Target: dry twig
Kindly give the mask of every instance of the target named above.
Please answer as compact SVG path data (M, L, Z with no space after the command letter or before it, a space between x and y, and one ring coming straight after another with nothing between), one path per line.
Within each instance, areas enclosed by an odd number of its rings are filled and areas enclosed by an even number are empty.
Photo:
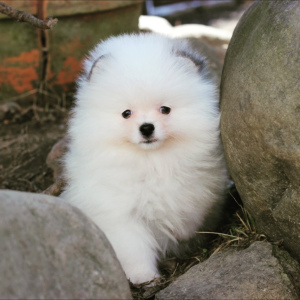
M51 29L57 24L58 20L59 19L48 18L44 20L41 20L28 13L24 11L18 10L2 2L0 2L0 13L2 13L12 18L16 19L20 22L27 22L36 27L40 29Z

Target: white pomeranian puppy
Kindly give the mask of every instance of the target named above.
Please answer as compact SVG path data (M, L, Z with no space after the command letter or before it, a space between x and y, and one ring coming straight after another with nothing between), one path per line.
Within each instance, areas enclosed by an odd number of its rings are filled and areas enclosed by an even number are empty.
M79 80L76 101L69 127L69 149L65 157L65 173L67 186L62 196L89 216L103 231L111 243L128 278L135 284L151 280L159 275L157 263L169 250L176 254L179 245L195 236L195 232L205 224L207 217L209 222L216 222L215 217L212 221L212 212L218 215L227 181L227 175L220 140L218 98L215 84L206 78L204 57L191 50L187 41L175 40L153 34L142 34L113 37L97 45L84 64L84 73Z

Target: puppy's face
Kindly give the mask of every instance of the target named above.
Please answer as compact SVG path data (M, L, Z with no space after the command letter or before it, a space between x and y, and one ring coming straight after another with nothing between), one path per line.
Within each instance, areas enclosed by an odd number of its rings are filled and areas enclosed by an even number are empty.
M135 107L126 109L120 114L123 119L122 126L123 138L129 142L144 150L155 149L159 147L170 137L169 126L172 116L172 107L164 105L160 106L158 105L153 107L145 108L141 108Z
M201 128L205 129L205 117L201 115L205 108L201 99L211 93L211 89L202 81L199 69L190 59L183 56L168 55L166 59L154 59L148 61L144 58L139 60L135 57L130 60L121 60L109 55L100 57L93 65L85 83L78 93L78 98L84 98L82 102L89 114L89 122L84 115L85 122L90 124L86 130L89 134L89 140L97 146L97 140L101 143L109 144L115 147L133 146L141 150L155 150L167 145L179 142L182 147L182 140L190 141L200 134Z

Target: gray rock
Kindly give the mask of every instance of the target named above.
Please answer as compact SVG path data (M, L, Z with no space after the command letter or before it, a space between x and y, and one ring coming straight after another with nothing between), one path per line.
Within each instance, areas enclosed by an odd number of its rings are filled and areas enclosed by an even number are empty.
M295 288L298 296L300 299L300 265L296 260L292 258L286 250L282 250L278 248L278 247L274 245L273 248L273 255L279 260L282 267L283 267L284 271L288 276L290 280Z
M263 242L255 242L248 248L244 250L238 251L231 249L218 253L211 257L206 261L192 268L185 274L180 277L169 286L157 294L155 299L299 299L295 289L288 276L279 262L279 260L272 255L272 247L269 243Z
M300 1L275 0L273 1L259 1L254 3L241 19L234 33L226 55L221 86L221 132L227 161L230 173L236 185L238 191L246 207L255 219L259 230L275 240L283 240L286 248L300 260L300 141L300 88L299 81L300 59Z
M0 266L0 299L122 299L120 298L131 299L131 295L126 277L108 241L99 228L95 225L77 209L57 198L38 194L1 190L0 195L0 251L1 255Z

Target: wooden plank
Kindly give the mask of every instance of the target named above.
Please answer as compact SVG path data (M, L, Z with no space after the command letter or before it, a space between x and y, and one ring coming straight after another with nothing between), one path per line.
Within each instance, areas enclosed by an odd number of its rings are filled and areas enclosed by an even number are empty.
M141 3L144 1L142 0L81 0L13 0L15 1L7 0L1 0L2 2L19 10L23 10L27 12L36 16L38 15L38 6L45 8L45 18L48 16L56 17L90 13L105 11L116 9ZM5 19L10 18L4 14L0 14L0 19Z
M81 64L83 59L94 46L101 40L113 35L129 32L138 32L138 19L142 8L141 3L115 10L99 13L83 15L79 15L66 18L61 18L60 23L53 31L49 32L49 38L50 48L49 59L51 64L47 74L48 83L56 89L62 89L65 91L73 90L75 81L78 76L81 69Z
M102 0L76 0L78 1L70 0L47 0L47 16L55 17L64 16L74 15L79 14L94 13L98 12L111 10L133 5L144 2L141 0L112 0L108 1Z
M53 11L60 9L64 14L73 12L73 15L61 16L58 24L53 30L47 31L38 30L27 23L20 23L11 19L0 19L0 103L6 102L10 98L37 88L43 80L58 91L73 91L75 81L80 71L82 59L99 41L113 35L129 32L138 31L138 20L142 7L142 2L136 0L120 1L93 1L98 5L89 7L85 6L92 1L75 1L82 12L90 9L91 13L84 13L76 14L74 1L62 0L57 1L51 0L48 4L44 1L29 0L19 1L4 1L19 9L25 10L31 13L35 11L42 17L46 17L53 2ZM73 4L70 10L59 7L57 2ZM95 12L105 2L107 6L102 6L101 11ZM115 7L122 2L120 8Z

